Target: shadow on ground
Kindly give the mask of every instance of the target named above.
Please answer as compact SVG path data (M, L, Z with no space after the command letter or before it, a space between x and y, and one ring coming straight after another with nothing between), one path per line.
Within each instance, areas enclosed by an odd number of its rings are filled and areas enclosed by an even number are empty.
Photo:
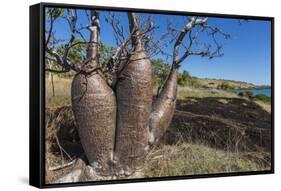
M264 163L264 167L270 165L271 157L271 114L265 111L258 105L254 102L239 98L227 98L215 97L201 98L189 97L185 100L178 100L175 113L171 124L161 141L160 145L174 145L181 143L203 144L209 147L230 152L242 152L244 156L259 163ZM66 173L68 169L50 173L48 168L53 167L57 164L61 164L62 159L66 164L71 160L80 156L84 153L77 132L73 114L70 106L46 109L46 178L47 182L58 177L62 174Z

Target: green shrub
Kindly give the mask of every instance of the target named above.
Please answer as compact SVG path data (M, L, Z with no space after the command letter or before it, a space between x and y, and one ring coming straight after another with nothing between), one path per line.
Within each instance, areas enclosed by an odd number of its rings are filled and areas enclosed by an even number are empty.
M234 87L229 84L230 83L224 82L222 83L219 85L218 84L218 89L227 90L225 91L230 91L234 90Z
M178 85L183 86L199 87L200 84L197 77L192 76L187 72L189 71L184 70L182 73L178 73L178 82L177 80Z
M189 85L193 87L199 87L200 85L200 84L197 77L190 77L189 80Z
M266 103L270 103L271 101L271 97L269 96L267 96L263 94L258 94L254 97L258 100Z
M191 77L189 73L187 73L189 72L185 70L181 73L178 73L178 82L177 80L178 85L185 86L189 84L189 80Z
M154 86L158 86L163 84L168 76L170 71L170 67L169 64L165 63L166 62L160 59L154 59L153 61L152 59L152 64L154 68Z

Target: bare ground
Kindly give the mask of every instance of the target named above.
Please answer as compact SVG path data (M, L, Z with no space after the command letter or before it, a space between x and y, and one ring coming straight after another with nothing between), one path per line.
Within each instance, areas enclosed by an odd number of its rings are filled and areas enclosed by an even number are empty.
M271 114L267 112L254 102L238 98L225 98L217 97L195 98L190 97L184 101L178 101L175 114L172 122L165 135L158 146L152 149L147 158L148 170L146 176L150 177L159 175L163 176L176 175L214 173L233 171L263 170L271 168ZM47 108L46 113L46 182L51 183L73 170L73 160L79 157L84 153L80 143L72 111L70 106L59 107ZM212 153L207 157L199 156L202 151L205 153ZM203 158L203 163L199 163L194 157ZM198 166L189 166L188 164L197 162ZM212 157L217 160L210 161L208 158ZM166 158L169 163L163 161L161 158ZM182 168L185 166L189 167L189 170ZM218 150L219 154L215 154ZM165 166L168 171L165 171Z

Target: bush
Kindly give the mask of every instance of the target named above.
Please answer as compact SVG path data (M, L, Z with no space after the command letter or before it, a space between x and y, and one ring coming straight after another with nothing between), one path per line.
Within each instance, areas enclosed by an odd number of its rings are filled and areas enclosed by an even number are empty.
M169 64L165 63L166 62L160 59L156 59L151 61L154 68L154 86L158 85L158 86L163 84L168 76L170 71L170 67Z
M218 84L218 89L227 90L225 91L230 91L234 90L234 87L230 85L228 84L230 83L225 82L221 83L219 86Z
M271 97L269 96L267 96L263 94L258 94L254 97L258 100L266 103L270 103L271 101Z
M185 86L189 84L189 80L191 77L189 73L185 70L184 69L183 73L178 73L178 82L177 80L178 85Z
M189 85L193 87L199 87L200 84L197 77L190 77L189 80Z
M250 99L254 98L253 93L250 91L243 91L238 94L238 95L242 97L243 97L252 98Z
M177 80L178 85L183 86L199 87L200 84L197 77L192 76L187 72L189 71L184 70L183 73L178 73L178 82Z

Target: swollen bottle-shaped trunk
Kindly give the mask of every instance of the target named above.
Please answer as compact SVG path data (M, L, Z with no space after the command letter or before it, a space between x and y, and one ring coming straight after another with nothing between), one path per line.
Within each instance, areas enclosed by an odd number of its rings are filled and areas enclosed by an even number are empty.
M150 115L149 125L150 131L149 143L152 144L157 143L162 136L165 132L167 128L170 124L175 110L176 105L177 83L177 70L173 68L172 68L168 77L160 93L157 97L155 101L153 102L152 111Z
M115 153L118 160L125 171L130 171L143 166L147 147L148 145L148 129L149 115L151 110L152 100L152 66L144 50L133 52L127 65L123 70L118 79L116 87L117 99L117 124Z
M113 154L114 135L116 122L116 102L114 93L102 77L97 73L95 73L90 75L78 74L74 77L72 84L72 89L71 93L72 99L72 106L76 121L81 142L90 165L94 167L103 174L109 173L110 169L110 164Z
M148 136L149 130L148 125L152 102L153 84L152 86L153 71L151 63L143 46L141 40L137 22L134 13L129 13L129 17L131 32L136 31L132 37L132 42L133 50L129 58L129 60L118 76L116 87L117 105L117 129L116 133L115 156L121 167L127 174L144 166L144 160L148 147Z
M116 99L113 91L106 82L99 68L98 49L98 36L99 38L98 16L96 13L92 13L92 18L93 22L90 28L91 34L89 45L87 52L88 62L83 67L82 72L78 73L73 79L71 92L72 102L72 107L77 125L78 131L82 145L89 163L99 173L103 175L111 174L111 163L113 155L113 150L116 122Z

